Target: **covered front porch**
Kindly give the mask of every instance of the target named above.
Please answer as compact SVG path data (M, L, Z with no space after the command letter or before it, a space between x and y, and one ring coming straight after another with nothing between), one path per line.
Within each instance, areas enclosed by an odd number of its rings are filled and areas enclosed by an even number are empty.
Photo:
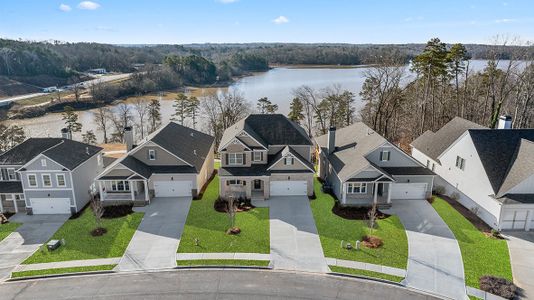
M384 179L381 181L351 181L343 183L343 197L341 201L342 204L348 206L368 206L377 205L383 207L391 206L391 190L392 182Z
M150 203L150 196L148 184L148 180L140 178L110 178L102 177L97 181L100 194L100 198L104 205L116 205L133 202L134 204L143 205Z
M221 196L226 197L234 197L234 199L242 198L256 200L264 200L268 198L269 182L269 177L267 176L247 177L234 176L230 177L220 177L220 188L219 192Z

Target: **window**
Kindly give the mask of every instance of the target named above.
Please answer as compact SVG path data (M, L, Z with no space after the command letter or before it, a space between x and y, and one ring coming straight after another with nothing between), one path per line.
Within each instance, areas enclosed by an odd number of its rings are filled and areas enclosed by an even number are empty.
M347 193L352 194L365 194L367 193L366 189L367 185L366 183L348 183L347 192Z
M390 151L381 151L380 154L380 161L389 161L390 159Z
M57 181L57 185L60 187L64 187L66 186L65 175L63 174L57 174L56 177Z
M0 180L2 180L7 181L8 179L9 178L7 169L3 168L1 169L0 170Z
M52 185L51 178L50 174L42 174L42 178L43 186L46 187L51 187Z
M15 174L15 169L11 168L10 168L6 170L8 171L8 177L10 181L13 181L17 179L16 172Z
M465 168L465 159L461 158L463 157L457 156L456 161L456 167L462 170L466 169Z
M228 164L231 165L242 165L243 163L243 154L239 153L229 153L228 156Z
M129 181L112 181L111 184L111 190L117 192L117 191L121 192L126 191L130 191Z
M47 162L46 159L41 159L41 165L42 167L46 167L47 166Z
M149 150L148 151L148 156L149 160L156 160L156 150L152 149L151 149Z
M292 157L285 157L284 160L284 164L287 165L293 165L294 161L294 158Z
M36 175L34 174L29 174L27 175L28 179L28 185L31 187L37 187L37 182Z
M240 180L227 180L226 183L226 185L241 185L245 186L246 185L246 181Z
M263 160L263 152L259 151L253 151L253 160L254 162L258 162Z

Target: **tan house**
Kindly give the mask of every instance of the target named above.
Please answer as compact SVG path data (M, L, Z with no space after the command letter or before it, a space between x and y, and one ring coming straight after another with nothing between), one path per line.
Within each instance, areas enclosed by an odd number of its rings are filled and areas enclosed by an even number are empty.
M97 178L101 199L106 205L118 204L132 202L137 205L148 204L153 197L184 197L188 196L195 197L211 176L214 170L214 137L176 123L171 122L150 135L138 147L133 147L132 143L131 131L127 131L128 136L124 137L127 143L128 153L115 161L104 170Z
M313 195L313 185L314 167L311 162L313 147L313 143L301 127L280 114L252 114L228 128L224 133L218 150L221 156L221 167L219 171L221 197L231 196L252 199L267 199L272 196L294 196L298 195L309 196Z

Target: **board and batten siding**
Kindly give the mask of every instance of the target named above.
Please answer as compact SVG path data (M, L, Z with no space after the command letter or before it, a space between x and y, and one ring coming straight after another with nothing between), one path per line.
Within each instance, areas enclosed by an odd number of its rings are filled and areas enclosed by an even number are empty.
M73 191L75 196L76 206L77 211L81 210L90 200L90 192L96 192L94 185L95 179L104 169L103 164L99 164L99 162L103 162L103 160L97 157L101 155L101 152L98 153L90 158L73 170L72 174L73 186Z

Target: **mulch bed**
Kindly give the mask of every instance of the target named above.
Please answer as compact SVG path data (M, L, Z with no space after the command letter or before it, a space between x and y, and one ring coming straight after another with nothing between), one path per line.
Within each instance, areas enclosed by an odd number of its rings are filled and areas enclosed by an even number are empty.
M480 289L487 292L492 294L497 295L506 299L515 299L519 291L518 287L508 280L501 278L487 275L481 277L479 281Z
M229 229L228 229L226 233L226 234L231 235L237 235L241 233L241 229L238 227L234 227Z
M369 235L367 235L362 238L362 243L365 247L372 248L379 248L383 243L382 239L376 236Z
M100 227L95 229L94 228L91 232L91 235L94 237L101 236L105 234L106 232L107 234L107 229Z
M256 207L249 202L251 201L244 200L239 202L237 201L234 203L237 204L236 211L237 212L245 212L250 211L250 210L255 208ZM218 212L224 213L228 212L228 202L224 200L220 199L214 202L214 209Z
M336 215L341 217L345 219L354 220L365 220L369 219L368 211L372 208L368 207L342 207L337 201L331 211ZM377 219L385 219L391 216L381 212L382 211L377 210Z
M118 205L114 206L108 206L104 208L104 211L103 218L108 219L118 218L123 217L129 215L133 213L133 206L131 205Z
M445 195L439 195L439 197L443 199L448 203L454 208L468 220L480 231L485 233L487 235L491 235L491 232L492 228L486 224L486 223L470 210L465 207L457 201L452 199L449 197Z

